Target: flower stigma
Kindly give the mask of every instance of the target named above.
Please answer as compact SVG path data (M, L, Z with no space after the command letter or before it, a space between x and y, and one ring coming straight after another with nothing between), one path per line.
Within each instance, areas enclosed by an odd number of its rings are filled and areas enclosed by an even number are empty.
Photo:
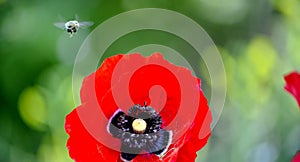
M147 122L146 124L145 120L141 119L135 119L132 123L132 127L135 132L138 133L142 133L146 130Z

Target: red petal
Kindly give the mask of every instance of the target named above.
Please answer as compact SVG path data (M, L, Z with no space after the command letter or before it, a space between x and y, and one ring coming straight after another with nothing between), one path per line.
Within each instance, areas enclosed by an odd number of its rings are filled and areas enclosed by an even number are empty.
M194 162L196 157L196 152L200 150L201 148L205 146L210 136L210 130L211 132L210 126L212 119L211 113L208 108L207 101L205 97L201 91L200 90L201 97L200 102L200 106L198 110L197 115L194 121L194 125L191 127L191 131L189 139L185 140L188 141L181 147L179 151L177 160L179 161L190 162ZM189 132L185 133L188 134Z
M113 150L106 147L94 139L86 130L82 124L81 121L78 116L76 109L75 109L66 117L66 121L65 128L70 137L68 140L67 145L69 152L71 158L77 162L91 162L91 161L95 162L106 161L117 161L119 157L119 152Z
M123 56L124 55L115 55L104 60L104 61L97 71L86 77L83 82L80 95L81 95L81 100L82 104L83 104L96 101L95 100L95 96L94 96L96 93L97 100L99 104L102 100L103 102L103 98L111 89L111 79L113 71L118 62ZM111 106L109 107L102 108L104 115L108 118L116 111L117 107L115 104L113 99L110 100L110 105L106 105L106 106Z
M66 117L65 128L70 137L68 141L67 146L69 150L70 157L76 161L90 162L91 161L108 161L112 160L116 161L119 157L119 152L113 150L108 148L104 145L96 140L95 135L97 133L91 133L91 131L98 132L102 132L97 134L102 136L97 138L105 139L112 136L106 132L107 119L110 117L117 108L111 101L110 107L105 107L105 109L101 109L104 114L107 118L100 118L94 114L96 114L95 109L99 108L99 104L98 100L101 101L103 96L110 90L111 86L111 75L115 65L122 57L122 55L116 55L105 60L98 70L94 73L86 77L83 82L81 90L81 97L82 105L74 110ZM115 139L106 141L116 141ZM93 124L85 123L87 122L91 122ZM90 128L88 132L86 128ZM79 111L80 117L78 114Z
M115 75L112 78L113 87L111 91L107 93L105 98L104 98L101 106L105 107L110 105L113 100L126 112L129 107L135 104L144 104L144 102L156 109L162 117L163 121L163 125L167 129L174 130L174 139L178 139L189 128L197 114L197 111L202 111L204 118L208 110L206 99L201 99L200 95L203 95L199 86L200 84L198 79L192 76L191 72L185 68L176 66L163 59L163 55L156 53L146 58L145 58L139 54L124 55L114 70ZM197 120L197 123L201 126L203 122L202 120Z
M298 151L294 157L292 161L293 162L300 162L300 151Z
M284 77L284 78L286 82L286 84L284 88L291 94L294 96L298 103L298 104L300 108L300 74L297 72L293 72L289 74Z

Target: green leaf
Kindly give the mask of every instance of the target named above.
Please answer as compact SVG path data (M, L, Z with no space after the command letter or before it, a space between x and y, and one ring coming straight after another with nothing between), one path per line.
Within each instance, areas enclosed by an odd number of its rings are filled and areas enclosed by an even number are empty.
M256 79L263 81L268 81L272 74L272 72L276 64L276 56L277 54L270 41L266 37L262 36L258 36L253 39L248 48L248 50L246 56L247 61L248 59L248 64L244 65L250 67L252 72L259 78Z
M26 124L32 128L38 130L42 130L45 128L46 116L46 107L44 98L40 93L36 87L30 87L25 89L24 89L19 98L19 103L18 101L19 108L19 112L21 116L21 117Z

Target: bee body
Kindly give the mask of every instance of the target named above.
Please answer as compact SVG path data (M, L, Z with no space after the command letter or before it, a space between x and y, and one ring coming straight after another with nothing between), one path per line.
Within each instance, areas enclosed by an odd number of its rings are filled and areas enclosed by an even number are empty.
M80 26L80 23L78 21L74 20L73 21L69 21L65 23L65 28L67 32L71 35L72 35L77 32Z
M75 32L76 33L79 29L80 28L86 28L94 24L93 23L93 22L88 21L82 22L80 22L76 20L73 20L63 23L62 22L56 23L54 25L59 28L66 30L70 35L71 38Z

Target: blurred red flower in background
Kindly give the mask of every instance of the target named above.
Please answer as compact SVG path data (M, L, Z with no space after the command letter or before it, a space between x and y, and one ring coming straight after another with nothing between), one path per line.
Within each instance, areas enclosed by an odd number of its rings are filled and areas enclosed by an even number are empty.
M300 151L298 151L294 157L292 161L293 162L300 162Z
M300 75L299 73L295 71L285 76L284 78L286 82L285 89L286 90L291 94L294 96L298 103L299 109L300 107ZM292 160L292 162L300 162L300 151L298 151Z
M196 156L196 152L205 146L210 136L210 126L212 118L206 99L200 87L200 79L193 77L191 73L188 69L174 65L165 60L161 54L157 53L145 58L139 54L116 55L106 59L96 71L84 79L81 89L81 105L66 116L65 129L69 136L67 146L71 158L78 162L97 162L110 161L108 162L120 161L120 149L121 143L119 139L114 138L107 130L108 119L120 108L126 112L129 108L135 104L143 105L146 103L155 109L161 117L162 121L162 128L173 132L173 136L171 144L163 157L159 157L154 154L144 152L133 159L132 162L154 162L158 161L171 162L190 162L195 161ZM132 67L140 63L144 66L133 72ZM125 97L125 94L121 89L125 87L128 91L129 97ZM131 73L128 86L125 78ZM187 84L183 84L180 79L185 80ZM163 87L163 90L154 86L156 85ZM194 104L196 105L195 110L191 110ZM122 61L126 62L119 67ZM116 98L115 94L119 95Z
M300 108L300 75L297 71L293 72L285 76L284 78L286 82L285 89L286 90L291 94L294 96L298 103L298 104Z

